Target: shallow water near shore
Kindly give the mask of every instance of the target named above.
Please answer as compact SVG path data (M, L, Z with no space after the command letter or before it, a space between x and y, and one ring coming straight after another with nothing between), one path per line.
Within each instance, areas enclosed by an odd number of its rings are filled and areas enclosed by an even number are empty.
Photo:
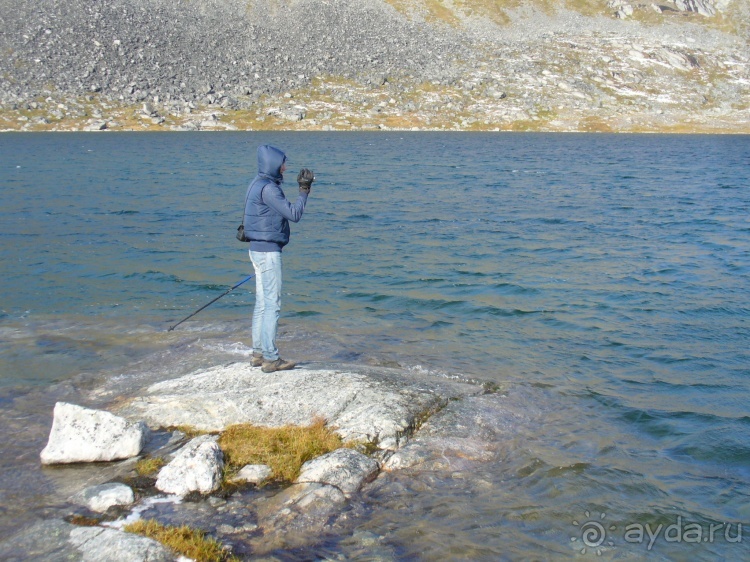
M750 137L398 133L0 134L1 245L0 388L3 456L0 483L0 534L4 536L65 508L65 471L39 468L37 455L46 442L55 399L105 406L151 382L222 363L247 360L253 287L250 281L171 333L166 329L251 273L245 246L233 239L258 143L273 143L288 152L287 196L296 196L295 175L300 166L315 169L317 179L302 222L292 226L292 241L284 253L284 288L280 346L283 356L312 364L345 363L402 367L405 376L450 377L498 385L481 406L466 406L467 425L479 418L501 435L490 461L385 475L362 492L347 517L316 545L282 554L289 559L366 557L394 559L553 559L579 556L703 560L748 558L750 536L750 305ZM507 417L486 421L500 411L514 412L512 432ZM601 544L584 533L604 529ZM645 530L662 528L653 541Z

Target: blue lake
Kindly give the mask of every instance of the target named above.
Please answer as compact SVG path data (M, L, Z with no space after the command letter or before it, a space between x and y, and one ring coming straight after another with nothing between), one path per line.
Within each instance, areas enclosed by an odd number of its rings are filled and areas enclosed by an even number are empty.
M448 478L427 491L407 490L408 502L381 501L381 511L359 522L362 528L388 538L399 558L503 559L553 559L581 554L572 540L585 519L614 521L614 546L602 556L698 560L748 558L750 535L734 541L741 524L750 522L750 136L587 135L423 133L234 133L0 134L1 244L0 380L5 434L3 469L26 474L0 477L0 531L20 526L18 500L33 495L25 516L43 513L48 478L35 465L47 437L53 401L109 378L151 372L186 372L221 357L238 361L247 358L253 286L244 285L170 333L166 329L251 273L246 246L234 239L258 144L272 143L288 153L287 196L296 197L296 170L314 168L317 178L304 215L285 250L280 347L282 356L301 361L394 365L422 373L497 383L505 399L544 413L541 424L522 427L503 459L482 469L483 492ZM725 525L711 540L648 541L624 540L627 525L672 524ZM350 556L345 543L329 548Z

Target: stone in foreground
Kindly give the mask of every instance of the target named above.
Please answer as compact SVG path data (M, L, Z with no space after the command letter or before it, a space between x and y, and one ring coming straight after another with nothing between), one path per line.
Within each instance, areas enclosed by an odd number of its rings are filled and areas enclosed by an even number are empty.
M303 464L297 483L319 483L333 486L339 490L348 497L360 489L363 484L370 481L377 476L379 469L377 461L352 449L342 448L313 459Z
M71 530L69 541L82 555L80 559L84 562L171 562L175 560L174 555L165 547L156 541L142 536L113 529L107 529L100 527L83 527Z
M40 521L0 541L0 560L7 561L29 560L51 562L76 561L81 562L173 562L177 558L170 550L156 541L139 535L128 533L110 528L76 526L58 519Z
M139 454L145 444L148 434L148 428L142 423L131 423L124 419L109 412L90 409L67 403L59 402L55 405L53 422L48 443L40 454L42 464L108 461L130 458Z
M79 527L59 519L38 521L30 526L26 526L10 536L0 539L0 560L7 561L23 561L27 560L42 561L48 561L81 560L81 553L70 544L69 540L71 532Z
M223 454L217 443L217 436L203 435L193 439L175 454L175 458L160 470L156 483L157 489L166 493L184 496L194 491L206 494L213 492L221 485L223 466Z
M266 465L246 465L234 476L233 480L237 481L241 481L253 484L259 484L267 479L272 475L272 471L270 467Z
M336 487L318 483L298 483L292 485L269 499L255 504L258 515L258 523L263 533L251 541L255 554L263 554L282 548L296 548L319 538L329 521L340 513L347 500L343 493Z
M187 425L206 431L220 431L231 424L248 423L270 427L289 425L308 425L317 417L322 417L343 439L375 443L381 449L397 449L419 418L443 403L442 392L426 384L389 376L383 370L367 374L338 370L316 370L300 368L268 375L246 363L215 367L149 386L143 397L135 399L121 410L121 414L133 419L142 419L152 427L165 427Z
M127 485L120 483L109 483L90 487L86 489L73 499L79 502L86 506L93 511L100 512L105 512L111 507L116 506L129 505L135 502L135 498L133 490Z

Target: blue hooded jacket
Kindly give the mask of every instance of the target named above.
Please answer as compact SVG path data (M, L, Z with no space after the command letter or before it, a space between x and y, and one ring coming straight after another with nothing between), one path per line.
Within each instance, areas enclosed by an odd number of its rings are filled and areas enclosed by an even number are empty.
M260 145L257 150L258 164L258 174L253 180L248 188L244 216L245 234L250 240L250 251L279 252L289 242L290 234L289 221L298 222L303 214L308 194L301 192L294 204L289 202L281 188L283 177L280 169L286 160L286 155L280 150L269 145Z

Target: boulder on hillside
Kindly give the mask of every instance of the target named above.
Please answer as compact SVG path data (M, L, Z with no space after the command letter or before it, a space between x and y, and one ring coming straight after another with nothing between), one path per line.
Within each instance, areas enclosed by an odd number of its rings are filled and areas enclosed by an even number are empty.
M678 10L688 12L694 12L709 17L716 15L716 8L711 0L673 0Z
M147 439L148 429L142 422L132 423L109 412L91 409L68 403L59 402L55 405L53 421L48 443L40 455L42 464L108 461L130 458L140 453Z

